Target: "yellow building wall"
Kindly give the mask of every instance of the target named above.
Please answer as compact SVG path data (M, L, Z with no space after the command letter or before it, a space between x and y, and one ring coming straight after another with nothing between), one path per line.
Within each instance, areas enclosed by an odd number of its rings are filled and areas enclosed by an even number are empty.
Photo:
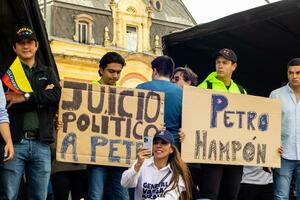
M126 65L123 69L118 84L125 87L136 87L137 84L152 80L152 73L151 62L155 56L161 54L158 35L156 38L155 45L155 49L151 49L150 44L150 28L152 23L151 18L151 8L142 0L123 0L115 1L111 0L110 5L113 21L113 30L108 30L105 26L105 32L103 36L104 40L103 46L92 44L84 44L74 41L59 39L53 39L50 44L58 68L59 74L61 79L73 79L87 81L96 80L100 79L98 72L99 66L99 61L104 54L110 51L116 52L122 55L126 61ZM126 49L126 32L127 26L133 26L137 28L137 49L135 53ZM108 34L109 31L113 31L113 38L109 39Z
M151 80L152 71L151 67L151 62L154 58L154 56L146 54L140 53L136 53L128 52L124 50L115 48L110 48L94 45L86 45L75 42L68 41L52 40L50 43L51 49L55 59L59 74L61 79L70 79L86 81L96 80L100 79L98 72L99 66L99 61L104 54L110 51L116 52L122 55L126 61L126 65L123 69L118 84L121 86L134 88L137 84Z

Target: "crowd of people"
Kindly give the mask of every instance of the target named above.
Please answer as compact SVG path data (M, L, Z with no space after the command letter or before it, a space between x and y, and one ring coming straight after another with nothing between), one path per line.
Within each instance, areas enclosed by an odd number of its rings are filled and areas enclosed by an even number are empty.
M289 199L290 184L293 176L295 176L296 184L300 183L300 58L293 58L287 65L287 73L288 83L272 92L270 98L280 99L282 103L282 124L281 137L282 146L280 150L281 158L281 168L271 170L267 168L231 165L209 164L185 164L180 157L181 142L189 135L181 129L182 103L182 95L184 86L197 86L201 88L246 95L246 91L243 87L232 80L232 75L237 68L238 58L233 50L225 48L215 53L215 71L210 74L198 85L198 77L188 66L176 68L172 58L165 56L160 56L154 59L151 64L153 72L152 81L140 84L136 88L163 92L165 93L164 115L165 129L157 132L154 137L152 150L142 148L138 151L137 159L130 168L109 166L62 163L55 161L55 145L56 131L55 120L57 108L61 94L61 86L52 68L43 65L35 56L39 46L37 38L32 28L24 26L18 29L12 47L21 61L24 72L32 88L32 92L18 93L14 92L7 86L0 84L0 147L0 200L14 200L18 198L20 182L26 182L27 193L26 199L45 200L49 191L49 179L52 187L55 200L67 200L70 192L73 200L100 200L104 199L115 200L125 200L134 199L138 200L155 199L159 200L194 199L205 199L248 200ZM126 63L122 56L114 52L109 52L100 59L99 70L100 80L93 80L92 84L101 84L115 86ZM300 199L300 187L297 187L297 198Z

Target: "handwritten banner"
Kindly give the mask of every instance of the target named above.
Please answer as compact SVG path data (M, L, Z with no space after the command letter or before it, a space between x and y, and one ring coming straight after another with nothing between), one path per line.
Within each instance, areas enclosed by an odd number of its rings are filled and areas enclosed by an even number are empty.
M187 133L186 138L182 145L182 157L186 162L195 163L203 163L241 165L280 167L280 157L277 150L280 146L281 114L281 110L280 101L272 99L248 95L244 95L219 92L191 87L185 87L183 94L183 118L182 116L183 129Z
M148 135L152 137L163 124L164 98L164 94L156 92L95 84L84 83L68 81L63 82L62 96L59 108L59 119L63 124L58 133L56 157L58 161L77 163L93 164L113 166L130 166L136 158L136 152L142 145L143 137Z

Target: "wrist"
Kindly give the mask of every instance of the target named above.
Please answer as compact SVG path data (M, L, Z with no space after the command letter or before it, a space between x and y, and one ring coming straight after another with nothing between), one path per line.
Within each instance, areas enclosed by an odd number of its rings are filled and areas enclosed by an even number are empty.
M23 96L26 102L27 101L30 99L31 95L31 94L26 92L26 93L23 94Z
M137 173L140 169L142 165L142 163L137 162L134 167L134 168Z
M10 140L8 141L7 141L4 143L8 146L14 145L12 144L14 143Z

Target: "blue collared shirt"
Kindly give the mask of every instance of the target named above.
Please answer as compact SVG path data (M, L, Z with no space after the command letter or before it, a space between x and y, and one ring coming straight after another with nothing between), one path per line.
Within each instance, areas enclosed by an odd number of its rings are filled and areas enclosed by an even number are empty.
M2 82L1 80L0 83L0 123L9 122L8 116L6 108L6 100L3 89Z
M271 92L270 98L277 99L281 100L282 115L281 124L281 140L283 148L283 152L282 157L289 160L300 160L300 101L297 102L296 96L293 91L288 84Z

